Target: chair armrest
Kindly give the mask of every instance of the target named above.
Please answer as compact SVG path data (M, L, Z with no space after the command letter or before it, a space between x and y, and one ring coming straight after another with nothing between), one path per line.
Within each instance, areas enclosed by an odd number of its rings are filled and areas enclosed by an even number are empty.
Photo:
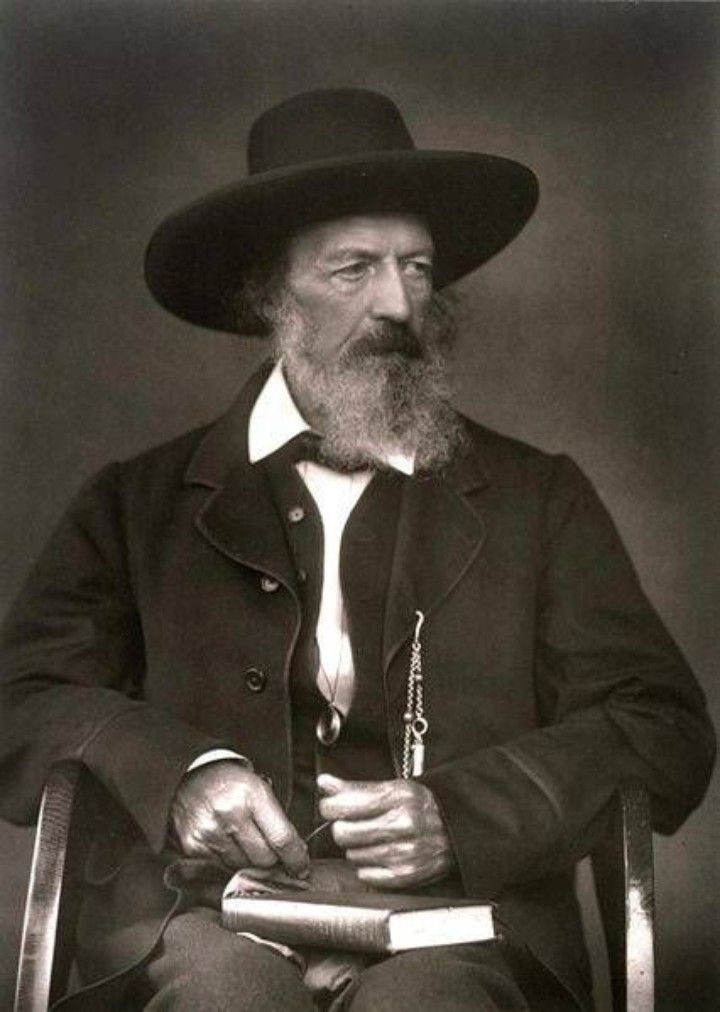
M622 786L618 793L608 833L592 855L593 875L606 938L615 1012L654 1012L654 893L652 827L649 795L644 787L634 782Z
M18 969L14 1012L46 1012L50 1004L65 992L74 950L75 929L81 896L82 873L91 833L91 824L98 801L92 778L80 763L63 762L52 769L42 796L29 880ZM620 790L612 811L610 829L592 855L593 875L606 938L615 1012L654 1012L654 898L652 832L649 795L640 784L626 784Z
M53 767L43 792L39 813L26 901L14 1005L15 1012L45 1012L51 1003L65 992L73 956L75 928L81 895L81 875L90 835L88 821L88 792L83 789L91 777L79 762L63 762Z

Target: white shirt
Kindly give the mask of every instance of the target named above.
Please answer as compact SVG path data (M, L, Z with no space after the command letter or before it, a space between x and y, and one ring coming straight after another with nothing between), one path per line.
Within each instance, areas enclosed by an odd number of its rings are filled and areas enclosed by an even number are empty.
M372 469L347 474L343 474L316 462L300 461L295 466L317 506L322 522L324 539L321 598L316 631L319 656L319 667L316 677L319 691L346 716L350 708L354 692L354 667L340 580L340 554L342 538L349 517L373 475ZM251 463L257 463L277 450L299 434L310 429L297 407L289 390L279 361L268 378L251 411L248 428L248 456ZM394 453L386 458L387 465L409 476L414 472L414 459ZM190 770L207 762L236 755L226 750L212 750L197 758L190 766Z

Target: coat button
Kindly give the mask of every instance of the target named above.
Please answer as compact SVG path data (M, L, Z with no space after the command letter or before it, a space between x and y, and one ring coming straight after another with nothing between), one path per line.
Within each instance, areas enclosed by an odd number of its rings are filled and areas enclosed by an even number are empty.
M301 522L305 517L305 511L302 506L297 505L288 510L287 515L288 520L293 524Z
M277 591L280 585L278 581L272 577L267 575L263 575L260 581L260 585L263 592L270 593Z
M247 689L258 694L263 691L267 683L267 674L256 668L248 668L245 673L245 682Z

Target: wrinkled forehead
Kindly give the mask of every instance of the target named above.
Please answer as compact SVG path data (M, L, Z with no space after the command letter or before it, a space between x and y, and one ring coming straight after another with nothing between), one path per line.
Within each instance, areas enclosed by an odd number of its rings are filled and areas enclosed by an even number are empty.
M379 213L347 216L328 220L306 226L294 234L289 240L287 248L288 263L290 267L306 262L348 255L389 256L432 255L434 246L428 226L420 216L407 213Z

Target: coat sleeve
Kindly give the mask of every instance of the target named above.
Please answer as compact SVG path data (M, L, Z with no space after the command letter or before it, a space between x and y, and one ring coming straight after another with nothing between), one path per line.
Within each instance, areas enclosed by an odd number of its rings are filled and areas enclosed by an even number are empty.
M716 743L701 690L683 658L644 595L614 525L589 482L568 458L556 457L548 485L538 566L535 680L541 726L516 739L431 770L422 778L435 794L449 830L466 889L474 895L497 895L504 887L567 869L592 848L603 828L608 801L621 782L637 779L651 792L656 830L671 833L702 798L712 769Z
M3 816L14 822L33 821L50 765L64 759L80 760L103 782L133 817L155 849L161 849L165 841L169 807L177 785L191 762L204 751L226 745L142 701L144 654L141 622L135 607L125 555L122 509L116 489L118 465L110 465L82 490L59 525L3 626L0 693L3 733L0 748L0 794Z

